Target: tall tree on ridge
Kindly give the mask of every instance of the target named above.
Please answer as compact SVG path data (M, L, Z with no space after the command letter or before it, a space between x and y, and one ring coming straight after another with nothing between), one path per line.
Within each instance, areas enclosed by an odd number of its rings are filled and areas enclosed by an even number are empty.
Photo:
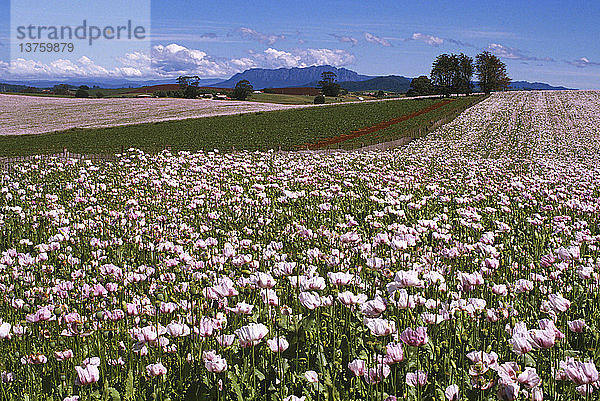
M484 51L476 56L475 66L481 90L485 93L490 93L491 91L506 90L508 89L511 81L506 72L506 65L496 56L487 51Z

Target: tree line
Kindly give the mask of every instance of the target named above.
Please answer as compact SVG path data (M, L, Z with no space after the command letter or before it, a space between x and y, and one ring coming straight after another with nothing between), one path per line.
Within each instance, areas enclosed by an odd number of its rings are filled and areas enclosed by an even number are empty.
M470 94L474 91L473 76L477 75L479 90L485 93L501 90L508 90L511 79L507 76L506 66L499 58L487 51L477 54L475 60L464 54L441 54L433 61L430 77L423 75L413 79L406 96L419 96L437 94L448 96L452 94ZM322 93L314 98L314 103L325 103L325 96L335 97L345 92L337 81L335 72L328 71L321 73L321 79L317 84ZM198 86L200 78L196 76L181 76L176 80L180 87L179 97L196 98L200 93ZM254 88L248 80L241 80L236 85L231 94L232 99L245 100L250 96ZM385 94L381 91L381 96Z
M176 80L180 88L180 97L192 99L197 97L202 94L198 86L199 86L200 76L180 76ZM248 80L241 80L236 85L231 94L232 98L239 100L244 100L250 96L254 89Z
M510 80L506 71L506 65L496 56L486 50L475 57L475 61L470 57L464 54L440 54L433 63L430 78L425 75L412 79L407 96L415 96L437 94L448 96L452 93L463 94L469 94L473 92L473 75L477 75L480 92L489 93L493 91L505 90L509 88Z

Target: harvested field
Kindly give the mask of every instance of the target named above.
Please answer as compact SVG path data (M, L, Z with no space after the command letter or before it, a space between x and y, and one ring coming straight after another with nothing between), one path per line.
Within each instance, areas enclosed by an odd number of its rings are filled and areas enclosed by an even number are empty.
M288 109L295 106L286 105L248 102L180 99L157 99L151 98L137 99L79 99L9 95L0 95L0 135L35 134L76 128L93 128L128 125L151 122L243 113Z

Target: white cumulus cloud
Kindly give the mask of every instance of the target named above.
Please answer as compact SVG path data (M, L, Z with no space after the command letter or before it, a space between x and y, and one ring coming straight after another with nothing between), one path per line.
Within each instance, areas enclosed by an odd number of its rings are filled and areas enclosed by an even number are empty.
M205 51L188 48L174 43L166 46L160 45L153 46L151 59L152 69L158 74L164 76L172 76L192 73L199 76L223 76L231 73L232 68L228 61L209 56Z
M358 39L355 38L355 37L343 35L334 34L330 34L339 41L343 43L349 43L353 46L357 45L358 43Z
M235 58L226 58L211 56L202 50L190 48L174 43L166 45L157 45L153 47L151 53L142 51L128 53L116 59L119 64L115 67L107 68L87 57L82 57L77 60L58 59L47 63L19 58L9 64L0 61L0 76L12 73L13 77L32 78L83 77L124 78L170 78L182 75L196 75L202 77L226 77L251 68L280 68L305 67L319 65L345 66L355 61L354 55L342 49L312 48L282 50L271 47L261 52L250 51L246 56Z
M575 66L581 68L592 66L600 66L600 62L595 62L591 61L586 57L582 57L578 59L573 61L566 61L567 63Z
M501 44L496 43L492 43L487 46L486 50L500 57L513 60L530 61L535 61L554 62L555 60L549 57L541 58L526 55L524 52L518 49L505 46Z
M507 47L500 44L494 43L488 44L487 50L496 55L500 57L511 59L521 59L524 57L518 49L512 48Z
M421 41L429 45L435 46L439 46L443 44L444 44L445 40L442 38L436 36L420 33L416 32L418 33L413 33L413 34L410 39L413 40L417 41Z
M319 65L341 66L350 64L355 61L355 56L346 51L338 49L328 49L324 48L318 49L297 49L286 51L269 48L264 51L259 53L251 52L250 57L254 60L257 67L270 68L282 68L305 67Z
M300 57L302 67L317 65L329 65L338 67L350 64L355 61L355 56L346 51L338 49L332 49L322 48L320 49L300 49L296 50L296 54Z
M254 40L268 45L272 45L276 42L280 40L284 40L286 35L281 34L277 35L273 34L267 34L259 32L250 28L245 27L241 27L236 31L244 38Z
M437 47L441 45L448 44L453 44L458 46L467 47L474 47L473 45L462 41L450 38L443 38L433 35L416 32L408 38L404 40L409 41L419 41L424 43L428 45Z
M381 37L379 37L373 34L368 32L364 32L364 37L367 42L373 43L386 47L390 47L391 43L387 40Z
M33 78L76 77L81 78L106 77L127 78L134 78L143 76L144 72L137 68L123 66L110 69L97 64L87 57L83 56L77 60L59 59L46 63L34 60L30 60L19 58L12 60L6 71L14 77Z

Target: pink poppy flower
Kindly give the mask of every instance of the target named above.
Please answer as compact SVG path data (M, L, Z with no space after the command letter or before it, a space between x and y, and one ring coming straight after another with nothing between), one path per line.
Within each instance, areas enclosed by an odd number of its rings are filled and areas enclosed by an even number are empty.
M448 401L458 401L459 399L459 389L458 385L454 384L452 384L447 387L444 393L445 396Z
M76 382L77 385L86 385L98 382L100 375L99 368L98 370L99 361L94 360L88 362L84 361L83 366L76 366L75 369L77 373L77 377Z
M418 370L414 372L408 372L406 375L406 384L412 387L417 387L417 386L421 387L425 385L427 381L427 373L421 370Z
M220 373L227 370L228 366L227 361L219 355L212 351L203 351L203 359L206 369L210 372L216 373Z
M555 343L556 336L554 330L539 330L533 329L529 331L530 337L535 348L548 349L553 347Z
M4 322L0 319L0 339L11 339L11 334L10 332L11 328L11 324Z
M235 332L242 347L248 347L257 345L268 333L268 328L264 325L260 323L251 323L248 325L244 326L239 329L235 330Z
M369 368L367 374L365 378L368 384L376 384L380 382L389 376L391 372L391 368L387 364L383 363L378 363L375 367Z
M417 347L427 344L428 340L427 329L426 327L418 327L415 331L410 328L405 329L400 335L399 339L407 345Z
M567 322L570 330L575 333L581 333L586 326L585 320L579 319L578 320L570 321Z
M523 372L519 374L517 378L518 382L522 384L528 388L532 388L537 387L541 383L541 379L537 373L535 368L531 368L527 367Z
M59 361L63 361L69 359L73 357L73 351L69 349L62 351L57 351L54 353L57 360Z
M366 365L364 360L358 359L354 359L353 361L348 364L348 368L353 372L355 376L363 376L365 373L366 369Z
M286 350L289 346L289 344L285 337L275 337L277 338L269 339L267 340L267 344L269 348L272 352L282 352Z
M386 350L387 352L384 361L387 365L394 364L400 362L404 360L404 356L403 351L401 344L395 343L390 343L386 345Z
M155 364L150 364L146 366L146 372L150 377L154 377L162 375L165 375L167 372L167 368L160 362L159 362Z
M386 336L391 334L396 333L396 329L395 322L385 319L376 318L372 319L367 319L366 325L370 330L372 335L379 336Z
M306 371L304 374L305 379L309 382L312 383L318 383L319 381L319 380L317 372L313 371Z
M570 301L563 297L559 294L550 294L549 297L549 303L551 308L556 312L564 312L569 309L570 305Z
M313 310L320 306L321 306L321 301L320 297L317 293L313 292L301 292L298 297L301 304L305 307L311 310Z

